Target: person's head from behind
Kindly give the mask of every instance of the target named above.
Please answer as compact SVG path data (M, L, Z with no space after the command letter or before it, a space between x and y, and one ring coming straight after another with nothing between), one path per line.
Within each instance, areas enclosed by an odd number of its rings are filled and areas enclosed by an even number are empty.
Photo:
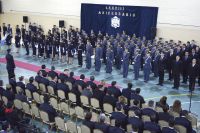
M138 106L139 102L138 100L134 100L133 103L133 105Z
M73 77L74 76L74 72L70 72L70 77Z
M172 107L173 111L180 112L181 110L181 101L177 100L175 100Z
M166 96L162 96L164 97L161 97L160 102L161 105L166 105L167 101L167 97Z
M151 122L156 122L156 115L151 115L150 118Z
M99 122L102 123L104 123L106 118L105 114L100 114L99 118Z
M154 102L155 101L151 100L148 102L148 106L152 108L154 107Z
M11 51L11 49L7 49L7 50L8 55Z
M135 92L136 94L140 94L141 89L140 88L136 88Z
M68 75L69 69L64 69L64 74Z
M128 83L128 85L127 83L128 89L132 89L132 83Z
M12 86L10 84L6 84L6 90L11 91L12 90Z
M46 69L46 65L43 64L41 67L41 69L44 69L42 70Z
M51 66L51 70L54 71L55 70L55 66Z
M81 74L80 77L80 79L84 80L85 79L85 75L83 74Z
M90 121L92 117L92 113L91 112L87 112L85 116L85 120Z
M115 86L117 82L116 81L112 81L111 84L113 86Z
M90 76L90 81L94 81L95 79L95 77L94 76Z
M33 83L34 82L34 78L32 77L29 78L29 83Z
M172 118L170 119L169 120L169 127L174 127L175 123L174 119Z
M122 105L119 103L116 104L116 109L117 111L121 111L122 109Z
M168 107L167 106L163 106L162 108L164 113L167 113L168 111Z
M24 80L24 76L20 76L19 79L20 83L21 82Z

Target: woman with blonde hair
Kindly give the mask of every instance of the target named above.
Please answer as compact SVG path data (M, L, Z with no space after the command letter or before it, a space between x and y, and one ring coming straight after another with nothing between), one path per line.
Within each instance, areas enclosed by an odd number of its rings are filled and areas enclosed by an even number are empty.
M165 96L161 97L160 101L156 103L157 108L158 107L165 108L169 109L169 105L167 103L167 98L168 97Z
M172 111L180 114L182 110L181 103L181 101L177 100L175 100L171 109Z

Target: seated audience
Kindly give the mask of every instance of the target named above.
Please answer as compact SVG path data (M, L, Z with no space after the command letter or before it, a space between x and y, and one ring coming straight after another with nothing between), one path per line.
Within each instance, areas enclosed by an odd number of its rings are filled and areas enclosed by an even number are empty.
M17 83L16 82L15 75L13 75L9 80L9 85L10 83L13 93L17 94L16 93L16 87Z
M156 122L156 117L157 116L153 115L149 118L151 118L151 122L144 122L144 130L146 130L156 133L161 133L161 128L160 127Z
M54 94L58 93L57 92L57 77L55 76L56 77L52 77L52 79L49 83L49 87L50 85L54 90Z
M47 73L44 73L43 76L42 78L41 76L40 83L44 84L47 89L48 84L49 86L49 81L47 77Z
M88 85L90 85L93 90L97 88L97 86L94 82L95 78L94 76L90 76L90 80L85 83Z
M16 83L16 86L21 87L22 90L25 91L25 85L23 81L24 81L24 76L20 76L22 77L19 77L19 81Z
M47 66L43 64L41 67L41 68L42 69L38 70L42 72L42 76L45 75L47 75L46 67Z
M84 82L85 76L86 75L82 74L80 75L80 79L75 81L75 84L80 85L82 88L83 91L86 87L86 83Z
M82 123L84 125L88 127L88 129L89 127L92 133L95 126L95 123L91 121L92 115L92 113L91 112L87 112L85 116L85 118Z
M131 99L137 100L141 102L139 102L140 104L140 108L141 108L143 103L145 103L144 99L140 94L141 89L140 88L136 88L135 93L132 93Z
M65 80L64 79L60 79L60 83L57 83L57 88L56 86L57 90L61 90L64 91L66 97L68 98L68 94L70 91L70 90L67 84L65 84Z
M163 127L162 129L162 133L177 133L175 129L174 130L174 126L175 124L174 119L170 119L169 122L169 127Z
M122 113L121 109L122 111L122 106L119 104L117 104L116 109L116 111L112 112L111 115L111 119L114 119L118 121L119 123L120 121L120 126L124 129L126 129L127 121L127 116L123 113Z
M53 79L55 77L59 78L58 77L58 73L56 72L55 71L55 67L53 66L51 66L51 69L48 73L48 77L51 77Z
M170 107L171 111L175 112L179 114L182 112L181 101L177 100L175 100L171 108Z
M72 87L72 88L71 92L76 95L76 99L77 105L81 105L80 98L81 92L79 90L77 85L75 83Z
M107 92L105 96L104 95L103 103L107 103L113 106L113 111L116 105L117 100L114 96Z
M169 105L167 103L167 97L165 96L163 96L158 103L157 101L156 104L157 107L165 108L169 109Z
M44 103L42 103L39 107L39 109L47 113L49 117L49 121L51 122L55 122L55 117L57 116L57 112L56 111L49 103L49 99L47 95L45 95L44 98Z
M82 95L88 97L89 99L93 97L92 89L90 85L86 85L88 86L82 91Z
M148 107L147 108L143 108L142 111L142 115L146 115L150 117L152 116L156 117L155 118L156 123L158 119L158 114L154 109L154 101L150 100L148 103Z
M103 100L105 95L104 88L100 86L98 86L98 88L92 90L93 92L93 98L95 98L99 100L100 108L103 109Z
M165 107L163 107L163 112L159 112L158 114L158 118L159 120L163 120L169 122L170 119L174 119L175 118L168 113L168 109L165 105Z
M135 93L133 89L132 91L132 83L128 83L128 84L127 88L123 89L122 91L122 95L128 99L128 105L130 105L130 102L131 96L134 92Z
M34 80L34 78L32 77L29 78L29 83L27 83L26 88L27 89L32 93L37 91L37 87L33 84Z
M137 128L139 133L142 133L143 132L143 128L144 124L142 120L141 119L141 111L139 110L135 110L135 116L134 117L130 117L128 118L128 122L130 125L131 123L133 127L133 124L135 128L136 127Z
M1 96L5 96L9 102L10 100L12 103L15 97L14 93L12 91L11 85L7 84L6 86L6 90L4 92L3 90L3 95Z
M96 122L95 125L95 129L98 129L104 132L105 133L107 133L109 129L109 125L105 123L106 116L104 115L106 114L100 114L99 118L99 122Z
M22 102L27 102L27 98L23 93L23 91L19 91L18 94L15 95L15 99L17 99L21 101Z
M117 97L121 96L121 92L119 88L116 87L116 83L118 83L116 81L112 81L111 86L108 87L107 92L113 95L114 95L115 98L119 98Z
M14 127L18 124L16 123L20 121L20 119L17 112L16 111L15 109L14 111L14 106L12 102L8 102L8 103L5 109L5 114L6 120L10 123L12 127Z
M115 120L115 126L110 126L109 128L109 132L107 133L125 133L125 132L121 127L121 123L117 120Z
M70 74L66 82L70 82L70 83L74 84L76 80L73 76L74 76L74 72L70 72Z
M63 80L65 83L67 81L69 74L69 70L68 69L64 69L64 72L59 74L58 78L61 80Z

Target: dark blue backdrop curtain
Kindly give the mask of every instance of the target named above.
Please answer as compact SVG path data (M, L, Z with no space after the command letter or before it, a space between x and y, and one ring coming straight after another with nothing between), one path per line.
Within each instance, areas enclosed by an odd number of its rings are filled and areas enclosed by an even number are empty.
M146 36L147 39L152 39L152 33L151 35L152 28L156 28L157 22L158 7L152 7L132 6L126 6L110 5L90 4L82 4L81 7L81 29L85 30L89 34L92 28L95 33L99 33L97 32L100 31L103 33L107 33L110 35L116 35L116 33L122 33L123 29L129 35L133 35L134 33L138 37ZM112 24L112 19L115 24L114 26L110 25Z

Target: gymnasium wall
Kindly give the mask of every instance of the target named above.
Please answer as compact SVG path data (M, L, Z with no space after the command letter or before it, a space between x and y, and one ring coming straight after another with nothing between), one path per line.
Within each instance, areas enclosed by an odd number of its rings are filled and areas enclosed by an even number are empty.
M29 22L35 22L42 25L45 31L52 27L54 24L58 25L58 20L65 20L65 24L67 28L71 25L80 28L80 9L81 3L86 3L109 4L125 5L144 6L155 6L159 7L157 31L157 36L162 37L168 39L181 40L185 42L189 40L195 40L200 42L200 22L199 11L200 1L198 0L149 0L106 0L54 0L2 0L4 14L0 14L0 23L10 23L13 27L17 24L21 24L23 23L22 19L24 15L29 17Z

